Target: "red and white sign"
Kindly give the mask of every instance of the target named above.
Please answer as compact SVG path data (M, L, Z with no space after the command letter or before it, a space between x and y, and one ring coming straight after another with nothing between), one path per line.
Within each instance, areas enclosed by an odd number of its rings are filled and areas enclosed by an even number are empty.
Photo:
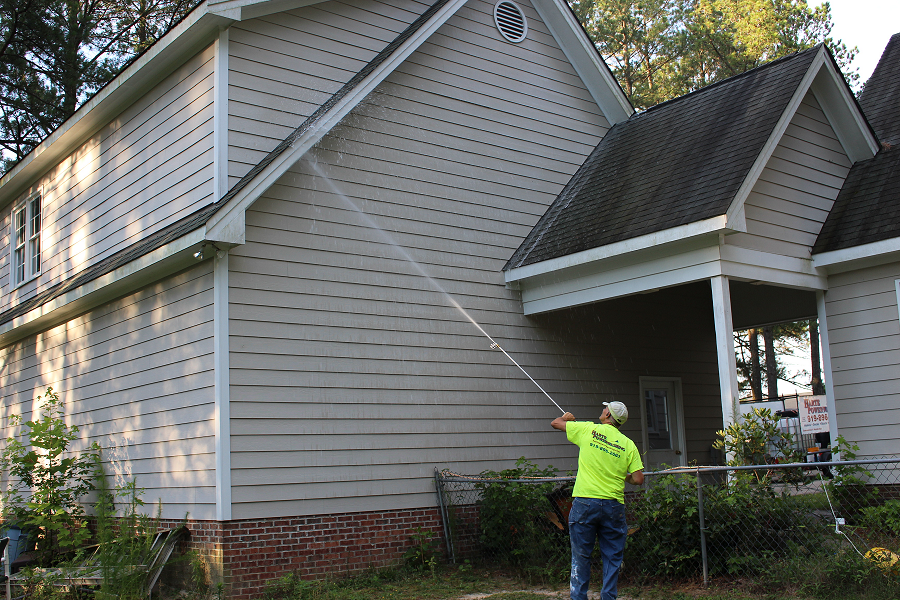
M825 396L812 396L808 397L800 397L798 403L801 432L804 434L811 434L831 431L829 425L827 405Z

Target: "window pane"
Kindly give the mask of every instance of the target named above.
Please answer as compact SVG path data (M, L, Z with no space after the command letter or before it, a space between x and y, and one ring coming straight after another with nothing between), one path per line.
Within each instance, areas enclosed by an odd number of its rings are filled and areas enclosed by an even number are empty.
M665 450L672 449L667 394L665 388L656 390L645 390L645 396L649 450Z
M30 232L31 236L30 241L29 252L31 260L31 275L35 275L40 272L41 258L41 200L39 196L38 198L32 200L30 204L31 212L31 225Z
M13 272L14 284L22 282L25 277L24 266L25 268L25 240L26 212L24 207L14 213L15 228L15 249L13 255Z

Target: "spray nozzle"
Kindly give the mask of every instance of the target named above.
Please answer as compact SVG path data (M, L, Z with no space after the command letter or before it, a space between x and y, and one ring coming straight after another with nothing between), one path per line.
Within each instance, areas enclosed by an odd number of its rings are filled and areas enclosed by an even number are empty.
M492 343L490 346L491 349L497 349L499 348L499 344L495 343Z

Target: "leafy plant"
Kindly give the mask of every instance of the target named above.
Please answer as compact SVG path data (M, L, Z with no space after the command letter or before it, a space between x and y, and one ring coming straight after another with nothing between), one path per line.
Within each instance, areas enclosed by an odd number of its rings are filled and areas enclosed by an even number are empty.
M414 570L423 571L429 571L433 573L437 565L440 543L435 537L434 532L418 526L415 531L411 536L413 544L406 552L404 556L405 563Z
M875 505L878 499L878 488L867 485L869 478L869 473L865 465L853 464L844 464L844 461L854 461L857 457L856 453L859 449L858 445L852 442L848 442L843 436L838 436L832 450L834 454L840 456L842 463L832 467L835 476L827 483L827 491L831 494L838 505L842 516L850 523L858 523L860 518L860 512L866 508Z
M48 386L41 405L39 417L22 423L19 414L8 417L13 425L25 425L24 443L12 437L8 438L6 446L0 456L0 465L10 477L10 486L2 495L4 520L17 522L23 529L29 529L37 535L37 551L39 564L47 566L70 554L85 543L90 537L81 500L94 487L94 476L100 448L95 442L80 454L73 454L69 447L78 437L78 426L67 426L64 420L63 400Z
M718 439L714 442L713 447L724 451L731 457L728 462L728 466L741 466L770 464L777 461L784 462L801 462L805 460L805 456L797 450L793 435L778 428L779 418L770 409L756 407L750 412L740 417L725 429L717 432ZM761 471L753 471L761 477L771 477L772 473Z
M537 483L517 481L523 479L535 479L558 477L556 469L550 466L542 469L523 457L517 460L515 468L503 470L499 472L485 471L480 474L481 481L474 485L481 493L478 503L482 550L491 557L511 566L520 568L540 579L562 580L567 576L569 565L569 543L565 525L553 523L550 515L556 513L548 497L559 484L552 482Z
M879 506L873 506L862 509L861 524L867 527L882 529L895 536L900 536L900 500L890 500Z

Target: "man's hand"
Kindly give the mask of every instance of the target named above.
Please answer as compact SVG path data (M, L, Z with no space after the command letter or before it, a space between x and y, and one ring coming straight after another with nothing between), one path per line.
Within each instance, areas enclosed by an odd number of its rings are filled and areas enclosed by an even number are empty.
M566 431L566 423L570 421L574 421L576 420L573 414L569 412L565 412L562 416L558 417L551 422L551 426L555 429L562 431Z
M644 475L642 469L634 472L627 475L625 481L630 484L639 486L643 484L644 480Z

